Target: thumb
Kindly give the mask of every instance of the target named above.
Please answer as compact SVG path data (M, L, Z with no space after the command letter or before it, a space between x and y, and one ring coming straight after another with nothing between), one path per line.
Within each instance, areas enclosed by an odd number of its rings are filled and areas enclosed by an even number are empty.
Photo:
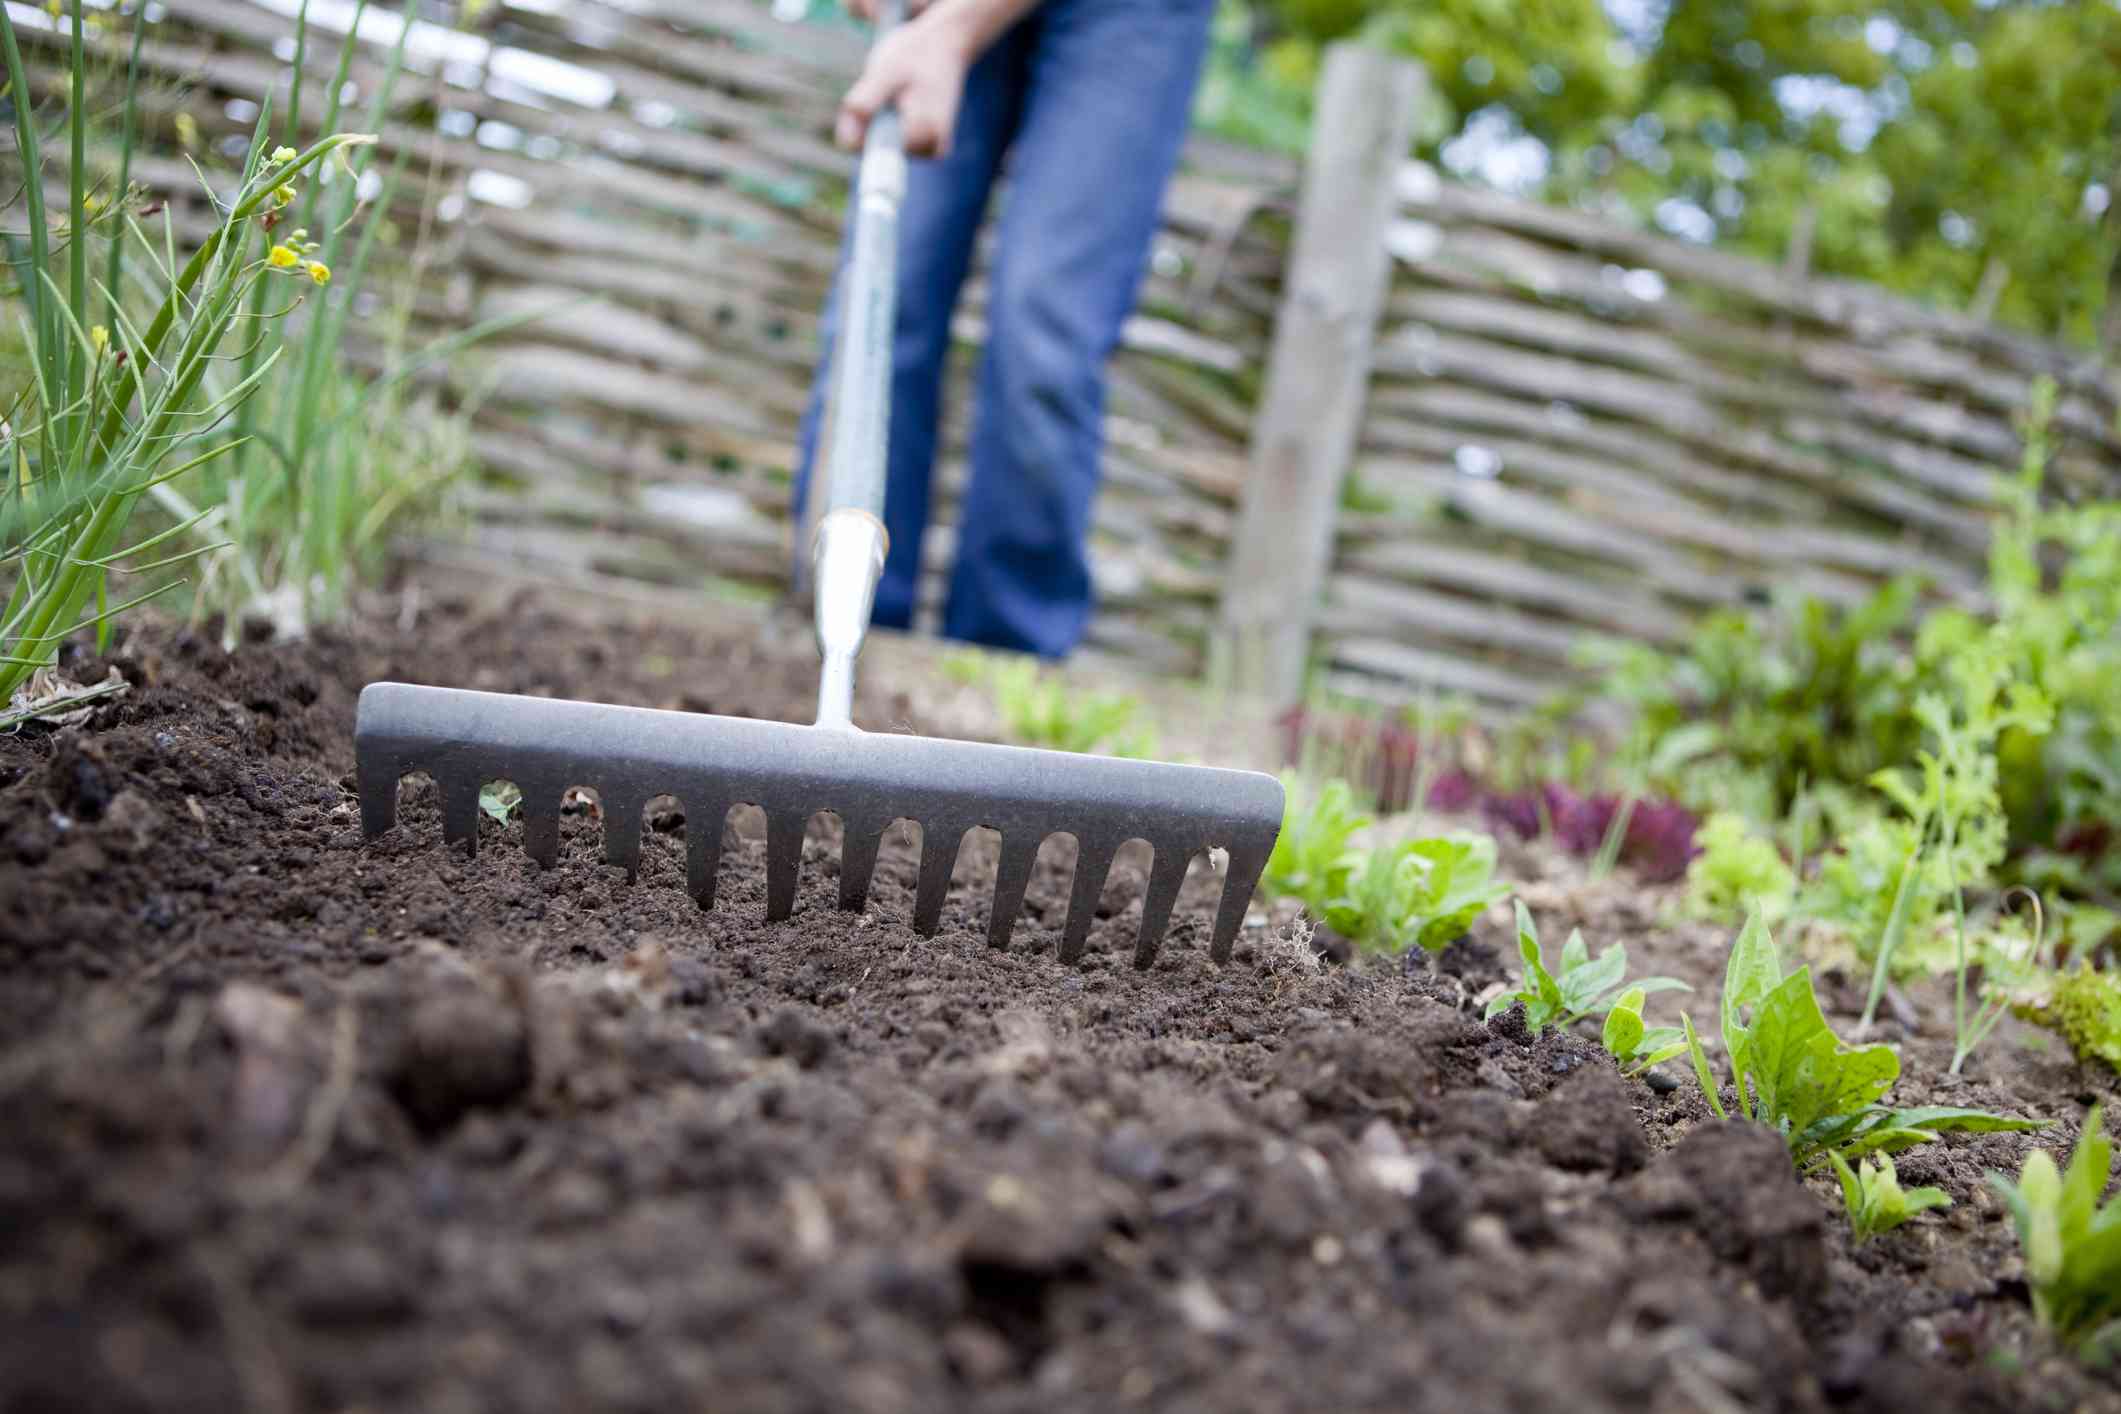
M866 67L841 100L835 124L835 139L842 148L853 148L861 145L871 120L879 109L891 98L895 84L875 66Z

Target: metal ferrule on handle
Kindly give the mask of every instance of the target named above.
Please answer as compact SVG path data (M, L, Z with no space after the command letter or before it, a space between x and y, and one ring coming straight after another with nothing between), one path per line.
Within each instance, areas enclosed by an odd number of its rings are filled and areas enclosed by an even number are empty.
M822 660L817 725L852 729L851 705L856 664L866 632L888 545L883 521L896 289L898 218L907 178L899 114L888 106L873 117L864 142L854 202L852 253L842 290L840 331L831 377L826 511L817 524L813 549L815 624ZM879 40L901 20L904 0L887 0L880 15Z

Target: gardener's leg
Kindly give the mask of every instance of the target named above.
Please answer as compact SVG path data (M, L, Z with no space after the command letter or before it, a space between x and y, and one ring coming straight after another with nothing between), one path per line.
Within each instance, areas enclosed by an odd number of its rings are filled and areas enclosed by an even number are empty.
M873 622L897 628L910 625L917 587L921 538L928 522L943 376L950 345L950 324L994 179L1020 116L1029 48L1023 35L1007 35L969 70L949 156L936 160L911 160L900 216L898 266L885 513L891 548L875 600ZM822 352L800 430L793 505L804 506L823 419L840 294L837 281L820 329ZM843 242L841 276L851 253ZM796 554L807 557L809 545L797 545Z
M1036 26L1024 115L1010 159L973 433L971 469L944 627L948 636L1059 657L1082 637L1092 604L1086 544L1099 471L1106 363L1135 298L1168 181L1187 131L1193 89L1205 50L1212 0L1046 0L1029 22Z

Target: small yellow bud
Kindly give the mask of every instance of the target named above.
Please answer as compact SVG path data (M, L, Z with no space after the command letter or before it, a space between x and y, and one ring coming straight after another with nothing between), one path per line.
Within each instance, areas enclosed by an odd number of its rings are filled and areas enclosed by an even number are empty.
M91 327L89 332L90 342L95 352L100 355L107 350L109 342L109 334L106 326L98 324Z
M296 198L296 191L290 184L282 184L275 188L273 195L278 205L284 207L292 204Z
M327 286L332 277L330 269L321 261L310 261L307 266L308 273L314 284L318 286Z
M84 212L92 216L103 206L103 199L93 193L84 195L83 203Z
M298 242L306 240L308 236L307 228L295 228L291 234L291 239Z
M61 0L47 0L45 7L48 14L54 18L60 18L62 14Z
M174 125L180 144L187 148L197 147L201 133L196 120L190 113L180 112L175 116Z
M294 161L298 154L295 149L289 146L282 145L275 148L271 155L272 162L276 164L283 164Z
M299 263L299 258L296 252L285 244L275 244L268 252L267 261L270 266L277 269L291 269Z

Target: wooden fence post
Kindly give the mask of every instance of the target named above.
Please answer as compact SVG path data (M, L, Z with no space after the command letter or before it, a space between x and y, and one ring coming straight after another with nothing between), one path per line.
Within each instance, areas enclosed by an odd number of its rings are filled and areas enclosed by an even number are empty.
M1250 466L1224 584L1217 654L1238 686L1289 701L1301 691L1310 636L1328 570L1342 482L1350 464L1366 400L1373 345L1391 269L1385 235L1398 204L1395 178L1410 144L1424 74L1417 64L1343 42L1327 51L1287 273L1250 443Z

